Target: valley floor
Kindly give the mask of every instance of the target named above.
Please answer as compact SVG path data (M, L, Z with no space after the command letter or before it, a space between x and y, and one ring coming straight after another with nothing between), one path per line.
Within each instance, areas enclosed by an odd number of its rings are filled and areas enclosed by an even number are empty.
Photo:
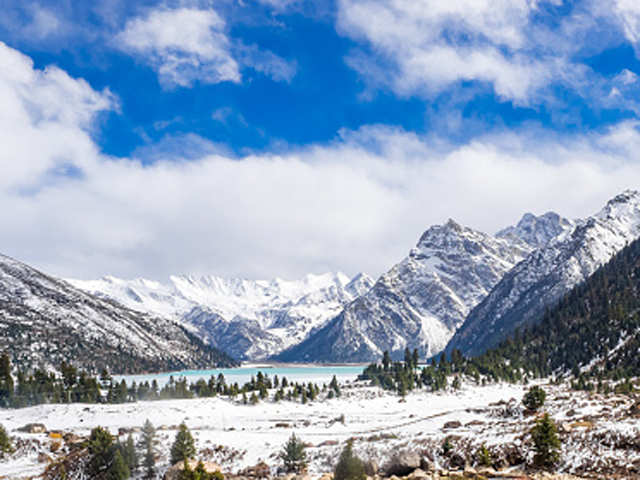
M527 435L536 418L524 415L520 403L525 387L516 385L464 386L460 391L441 393L412 392L404 399L376 388L353 383L344 386L341 398L318 401L304 405L286 401L278 403L262 402L255 406L245 405L222 398L144 402L120 405L47 405L16 410L0 410L0 422L17 441L18 451L9 460L0 461L0 478L28 478L42 473L48 461L65 452L65 446L51 454L51 444L59 440L46 433L38 434L19 433L17 429L28 423L43 423L48 430L85 436L95 426L107 427L114 434L136 432L148 418L158 429L160 457L159 464L164 470L168 465L168 452L178 424L184 420L195 437L201 458L219 463L224 471L235 472L263 461L275 468L279 463L276 456L293 431L309 445L310 473L317 475L331 470L346 439L356 437L355 450L364 459L373 459L381 465L394 454L404 450L418 452L435 468L450 466L440 451L445 438L449 438L457 455L471 459L483 443L506 466L520 460L531 461L532 454ZM596 478L615 478L633 478L640 470L640 419L635 413L633 400L625 396L602 396L567 390L563 387L544 385L549 395L545 408L558 423L563 441L563 460L559 470Z

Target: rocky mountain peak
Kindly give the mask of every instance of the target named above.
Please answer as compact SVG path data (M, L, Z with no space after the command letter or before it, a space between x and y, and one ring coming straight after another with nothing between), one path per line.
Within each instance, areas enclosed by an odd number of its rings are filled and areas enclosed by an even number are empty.
M609 200L602 210L595 215L595 217L601 220L611 219L614 218L623 219L640 215L640 192L636 190L632 190L628 189Z
M536 249L548 244L551 241L573 230L575 226L574 222L565 218L554 212L548 212L542 215L538 216L531 213L525 213L516 226L510 226L498 232L495 237L511 240L516 242L519 241L523 242L532 248Z

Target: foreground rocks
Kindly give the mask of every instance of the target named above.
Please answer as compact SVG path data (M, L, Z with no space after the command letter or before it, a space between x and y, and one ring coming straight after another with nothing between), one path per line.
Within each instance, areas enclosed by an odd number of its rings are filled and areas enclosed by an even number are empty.
M163 478L165 480L180 480L181 476L181 473L184 469L184 463L179 463L169 468L166 472ZM208 474L209 473L221 472L221 467L213 462L202 462L205 470ZM191 470L195 470L199 462L195 460L189 460L188 465Z

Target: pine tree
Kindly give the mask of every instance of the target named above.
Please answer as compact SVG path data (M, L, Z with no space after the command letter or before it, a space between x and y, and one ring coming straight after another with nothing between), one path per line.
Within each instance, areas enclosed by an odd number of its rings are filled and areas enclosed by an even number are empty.
M484 444L478 449L476 456L477 462L480 466L490 467L493 463L491 454Z
M184 421L180 426L171 449L171 464L174 465L188 459L195 457L196 452L195 447L195 443L193 438Z
M90 460L87 466L87 470L90 475L96 476L108 469L112 462L115 448L114 449L113 438L107 430L101 427L95 427L91 432L88 445L88 449L91 456Z
M131 434L129 434L123 450L123 458L128 467L130 471L135 471L138 467L138 459L133 439Z
M413 367L414 369L418 367L419 361L419 354L417 349L414 349L412 355Z
M0 424L0 459L4 457L5 454L11 454L14 450L12 445L11 440L5 428Z
M109 480L125 480L129 478L130 472L125 461L122 456L119 449L116 449L113 455L112 461L107 471L106 478Z
M141 447L142 445L144 453L143 460L143 466L145 470L145 478L150 479L155 477L155 454L154 450L155 442L155 429L149 420L147 419L144 424L142 430Z
M8 407L14 394L14 382L11 373L11 364L9 356L7 353L3 353L0 357L0 407Z
M410 368L411 368L413 363L410 349L407 346L404 351L404 359L405 367L409 369Z
M385 372L389 371L389 368L391 363L391 359L388 351L386 349L383 354L383 358L382 362L383 364L383 368Z
M524 396L522 402L527 409L531 411L536 411L540 409L544 404L546 397L546 393L541 387L537 386L532 386Z
M364 465L362 461L353 452L353 440L350 439L343 450L337 463L334 470L334 480L364 480L366 477Z
M543 417L537 421L531 432L535 452L534 461L537 466L545 468L551 468L560 461L560 453L561 443L557 433L557 429L555 424L547 412Z
M291 472L300 473L306 469L307 463L306 458L307 460L304 443L293 433L278 456L283 462L285 471L289 473Z

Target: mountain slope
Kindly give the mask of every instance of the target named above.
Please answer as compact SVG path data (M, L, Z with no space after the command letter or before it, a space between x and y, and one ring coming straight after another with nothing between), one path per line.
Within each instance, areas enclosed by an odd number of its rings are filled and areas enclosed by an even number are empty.
M447 352L458 349L465 355L476 355L497 344L517 328L535 323L541 318L546 308L553 305L568 291L591 275L629 242L640 236L640 192L627 191L613 198L598 214L577 223L571 234L562 235L547 245L533 252L505 276L482 302L473 310L447 346Z
M548 311L540 322L472 361L488 364L510 365L516 369L522 367L541 376L560 373L583 372L599 378L621 378L640 375L640 276L640 240L636 240L612 258L609 262L564 296L553 309Z
M447 342L472 308L483 299L504 274L531 251L531 247L514 233L506 238L498 238L461 226L451 220L445 224L431 227L423 235L407 257L380 278L371 290L351 303L332 321L299 345L275 357L284 361L323 361L364 362L378 359L386 349L396 357L400 356L406 347L418 349L423 356L435 354L444 348Z
M133 309L178 320L205 341L240 359L261 360L305 339L311 331L319 328L339 313L342 307L371 288L373 281L362 273L351 279L343 274L308 275L299 281L227 279L213 276L172 276L166 284L143 279L125 280L109 277L93 281L69 280L77 287L101 297L113 299Z
M235 361L216 349L205 345L191 333L172 321L143 314L126 308L114 302L97 298L65 282L46 275L18 261L0 255L0 349L7 350L18 368L27 369L40 366L57 368L62 360L93 371L109 368L113 373L128 373L189 368L235 365Z

